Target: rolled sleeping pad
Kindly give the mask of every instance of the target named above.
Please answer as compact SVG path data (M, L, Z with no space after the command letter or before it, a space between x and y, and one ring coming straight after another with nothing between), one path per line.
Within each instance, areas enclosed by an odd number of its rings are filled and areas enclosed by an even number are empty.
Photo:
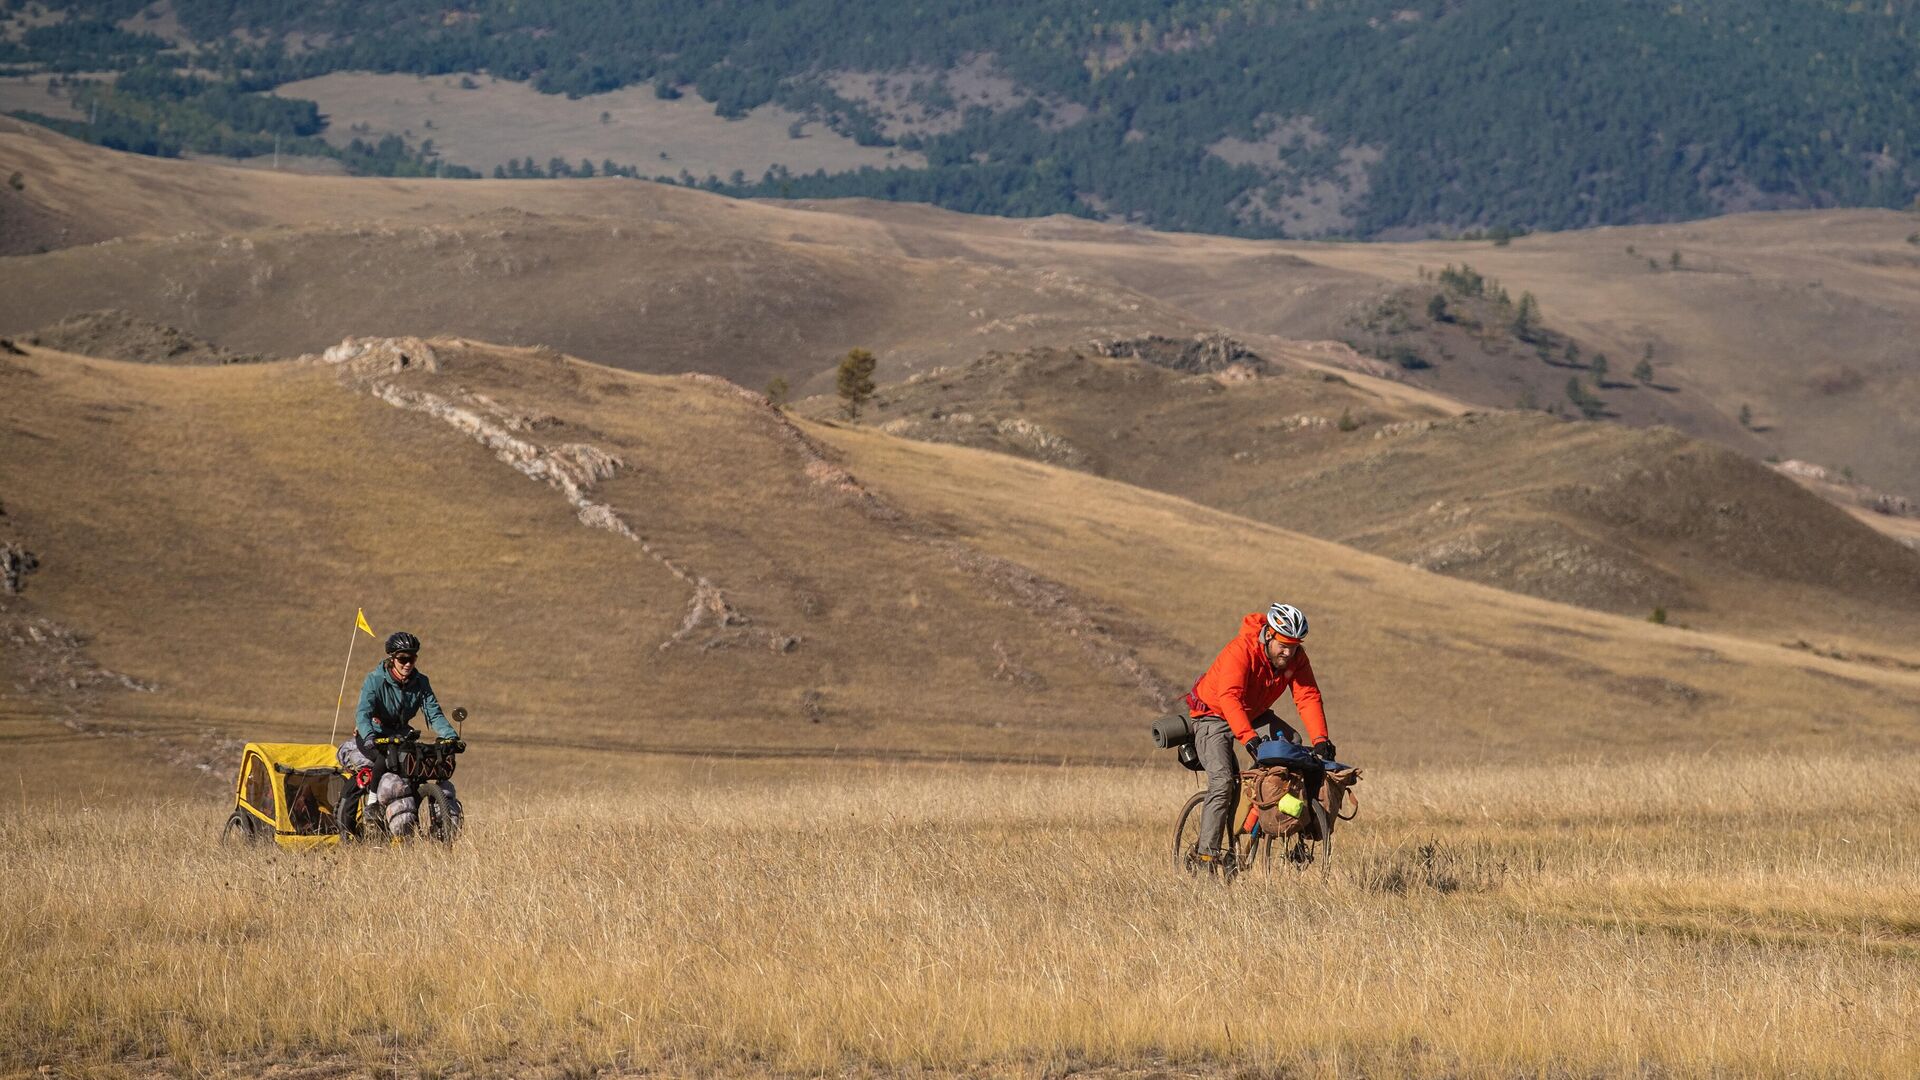
M1152 726L1152 733L1157 747L1163 749L1191 744L1193 740L1193 731L1188 717L1177 714L1156 720Z

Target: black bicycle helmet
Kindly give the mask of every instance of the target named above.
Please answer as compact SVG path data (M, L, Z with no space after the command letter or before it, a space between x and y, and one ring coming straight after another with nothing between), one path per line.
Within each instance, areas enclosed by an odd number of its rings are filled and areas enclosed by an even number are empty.
M385 648L388 657L400 653L418 653L420 646L419 640L415 635L401 630L387 637Z

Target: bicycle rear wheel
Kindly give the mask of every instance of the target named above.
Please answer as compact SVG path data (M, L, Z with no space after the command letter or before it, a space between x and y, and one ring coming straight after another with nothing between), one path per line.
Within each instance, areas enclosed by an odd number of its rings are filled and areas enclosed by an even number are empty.
M1205 813L1203 804L1208 792L1203 790L1192 795L1183 806L1177 818L1174 831L1172 855L1175 871L1192 875L1215 872L1230 878L1244 867L1244 861L1233 845L1226 845L1224 857L1217 860L1205 860L1199 855L1202 847L1201 822Z
M1205 791L1194 793L1186 802L1177 817L1173 837L1172 857L1175 870L1189 874L1198 873L1202 865L1197 860L1199 848L1200 820Z

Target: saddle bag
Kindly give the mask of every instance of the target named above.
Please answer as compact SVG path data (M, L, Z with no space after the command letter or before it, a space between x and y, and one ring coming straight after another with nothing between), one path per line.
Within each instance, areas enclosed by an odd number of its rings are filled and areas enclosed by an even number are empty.
M1358 799L1352 788L1361 778L1361 770L1349 767L1327 772L1322 787L1321 798L1326 807L1330 817L1342 820L1352 820L1358 813Z
M1303 795L1305 788L1304 780L1298 773L1283 767L1254 767L1243 772L1241 778L1242 802L1246 809L1241 831L1251 830L1256 824L1264 834L1282 837L1293 836L1312 826L1306 815Z
M424 752L417 746L394 747L394 752L389 755L389 771L412 781L446 780L451 778L454 771L455 759L451 754Z

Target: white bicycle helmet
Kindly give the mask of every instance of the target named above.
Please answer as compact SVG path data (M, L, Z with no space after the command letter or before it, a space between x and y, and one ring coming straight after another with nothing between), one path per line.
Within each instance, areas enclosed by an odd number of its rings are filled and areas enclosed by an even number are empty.
M1304 639L1308 633L1308 621L1300 610L1292 605L1281 603L1273 603L1268 610L1265 621L1269 630L1279 636L1296 640Z

